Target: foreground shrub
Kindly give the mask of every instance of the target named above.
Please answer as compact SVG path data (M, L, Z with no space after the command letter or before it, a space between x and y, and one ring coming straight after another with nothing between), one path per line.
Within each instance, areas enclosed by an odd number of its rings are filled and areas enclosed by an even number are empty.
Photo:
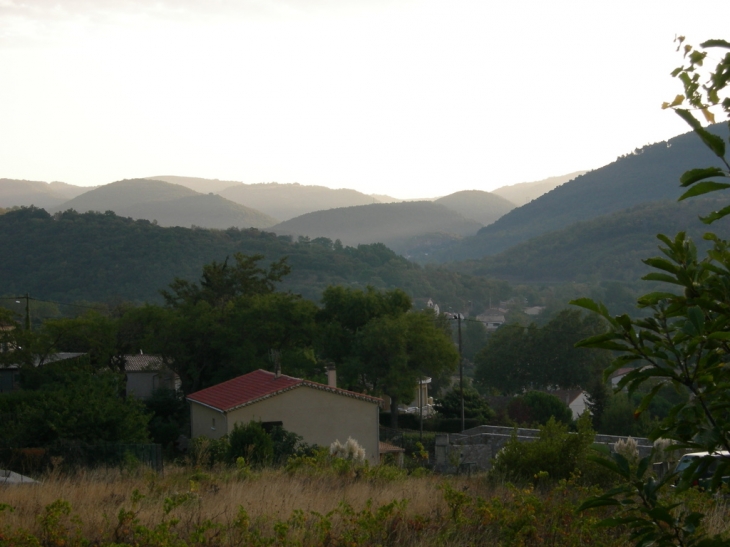
M591 427L590 416L586 413L577 421L577 433L569 433L567 425L550 418L546 425L540 427L540 433L538 439L532 442L521 442L514 436L496 456L493 467L493 474L507 480L523 484L541 481L567 479L577 472L586 467L589 450L596 434Z
M273 462L274 456L274 444L272 439L259 422L251 421L245 425L240 423L236 423L228 439L229 444L228 457L228 462L234 462L241 457L254 466L260 466L269 465Z

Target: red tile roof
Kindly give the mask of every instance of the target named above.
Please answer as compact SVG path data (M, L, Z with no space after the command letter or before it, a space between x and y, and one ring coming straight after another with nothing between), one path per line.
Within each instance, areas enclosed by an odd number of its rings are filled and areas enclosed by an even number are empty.
M391 444L383 441L379 441L379 453L382 454L392 453L405 452L405 449Z
M302 379L281 375L277 378L274 373L260 369L247 374L221 383L188 395L188 400L225 412L248 405L289 390L304 386L379 404L383 401L378 398Z

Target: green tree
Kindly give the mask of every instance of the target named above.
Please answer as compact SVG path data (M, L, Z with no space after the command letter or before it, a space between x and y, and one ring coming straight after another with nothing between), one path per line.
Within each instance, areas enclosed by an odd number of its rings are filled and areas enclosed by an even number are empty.
M79 441L91 444L103 442L118 443L147 442L149 417L140 401L123 398L124 377L109 371L95 371L82 363L70 366L67 362L47 365L35 372L34 389L25 389L0 396L0 414L5 418L0 421L0 437L7 446L46 447L57 441Z
M566 404L553 394L536 391L531 391L521 396L514 398L508 406L508 416L517 423L531 426L538 424L547 424L550 418L567 425L571 424L573 420L572 416L572 412Z
M477 390L469 387L465 387L464 392L464 415L465 419L478 420L483 424L487 423L495 417L495 413L486 400L481 396ZM452 389L442 397L436 400L435 410L445 418L461 419L461 397L458 389Z
M489 339L489 335L484 325L481 321L473 320L465 320L463 325L462 346L462 355L466 360L473 361L475 357L486 345Z
M125 355L135 354L144 348L150 322L160 320L155 315L156 307L152 306L137 307L126 303L115 306L110 311L92 310L78 317L46 320L39 331L34 351L42 364L51 354L61 351L88 353L91 365L97 369L107 369L121 373L125 372Z
M639 299L639 306L652 312L648 317L636 319L627 315L611 316L605 306L586 298L573 303L598 313L610 324L610 332L584 340L579 345L616 351L620 354L604 374L608 375L622 366L635 365L635 369L622 379L617 388L627 388L630 394L648 384L652 386L634 412L642 414L666 385L671 385L684 395L649 437L655 439L661 437L675 441L674 447L714 453L719 450L730 450L730 371L727 366L730 354L730 244L713 234L705 235L713 246L703 258L699 257L695 244L681 232L672 238L659 234L663 256L644 260L654 270L643 279L670 285L665 290L649 293ZM649 458L644 459L634 468L621 455L614 455L613 461L602 462L625 480L622 486L584 504L584 508L612 504L620 509L617 522L630 526L638 545L723 545L727 542L720 537L702 537L702 513L675 510L676 506L666 504L660 493L674 478L670 473L657 482L648 476ZM704 128L685 105L702 113L708 122L714 122L713 107L720 107L730 120L730 97L722 96L730 79L730 52L725 53L705 80L703 65L711 48L730 50L730 43L722 40L708 40L698 49L682 44L684 39L679 37L686 63L672 73L682 81L685 92L663 106L672 109L690 125L703 142L717 157L720 165L693 169L680 176L680 184L688 189L679 200L729 188L730 184L712 179L725 179L730 176L725 140ZM702 458L683 473L680 489L690 484L690 479L704 472L710 462ZM715 489L730 469L730 460L725 460L718 467L710 487ZM702 218L708 224L730 214L729 206Z
M487 345L475 356L475 385L484 392L494 389L506 394L518 393L528 389L545 389L554 387L571 388L589 386L610 361L602 351L578 351L573 344L588 336L604 332L606 327L598 318L582 314L579 310L566 310L561 311L542 328L534 324L527 327L511 324L503 325L491 336Z
M340 287L330 287L323 294L323 307L319 315L319 346L322 357L337 364L344 385L356 390L388 395L391 400L391 418L393 427L397 427L398 405L401 401L410 402L419 377L428 376L440 376L444 371L453 370L458 363L458 354L443 324L431 310L411 311L411 299L402 290L378 291L371 287L364 290Z
M165 307L147 306L144 319L147 325L145 342L150 351L162 355L165 361L180 377L183 391L189 393L259 368L273 368L275 360L287 368L285 372L310 377L318 375L312 344L315 328L316 305L296 295L274 291L274 286L289 269L282 261L275 262L267 269L259 266L262 256L249 257L236 253L234 263L213 263L205 266L199 284L176 279L164 294L166 302Z
M14 313L10 310L4 308L0 308L0 367L10 365L22 365L29 366L33 364L33 349L35 338L32 332L22 328L21 324L17 321Z

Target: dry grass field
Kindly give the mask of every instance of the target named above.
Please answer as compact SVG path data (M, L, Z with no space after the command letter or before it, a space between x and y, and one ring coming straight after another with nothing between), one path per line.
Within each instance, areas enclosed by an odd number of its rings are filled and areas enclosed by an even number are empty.
M123 472L116 470L83 471L68 476L55 471L42 478L41 484L0 487L0 545L11 547L82 547L94 545L178 546L247 546L282 545L297 546L422 545L487 545L622 546L630 544L622 531L595 527L595 523L607 513L575 513L575 508L591 493L589 489L565 483L543 491L491 484L485 477L408 476L398 472L363 477L345 473L268 470L256 472L226 468L206 472L187 467L169 468L162 475L146 469ZM727 530L727 506L715 503L707 520L714 531Z

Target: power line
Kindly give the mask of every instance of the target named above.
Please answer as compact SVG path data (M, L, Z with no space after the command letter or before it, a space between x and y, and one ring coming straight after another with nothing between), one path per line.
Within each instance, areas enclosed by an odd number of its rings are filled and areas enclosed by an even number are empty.
M86 309L103 310L103 306L92 306L77 304L41 299L30 297L26 295L10 297L0 297L0 300L15 300L16 302L23 299L26 299L38 302L49 303L57 304L58 305L74 307Z

